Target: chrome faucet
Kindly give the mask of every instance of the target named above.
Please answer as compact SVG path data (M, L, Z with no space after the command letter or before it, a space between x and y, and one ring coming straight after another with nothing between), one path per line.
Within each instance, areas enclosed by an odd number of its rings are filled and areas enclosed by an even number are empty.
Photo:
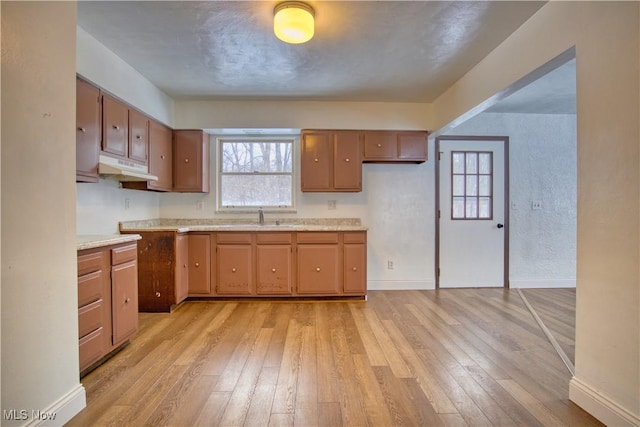
M264 225L264 213L262 208L261 207L258 209L259 223L260 225Z

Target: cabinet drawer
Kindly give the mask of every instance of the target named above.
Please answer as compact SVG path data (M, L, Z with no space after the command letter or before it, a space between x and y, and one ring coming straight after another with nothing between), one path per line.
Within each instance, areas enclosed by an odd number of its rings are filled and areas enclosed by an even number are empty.
M99 300L80 308L78 311L79 319L79 337L81 338L94 331L102 326L102 299Z
M345 244L356 243L365 243L366 241L366 234L363 232L345 232L343 235L343 241Z
M78 267L78 276L80 276L100 270L102 267L102 251L86 254L78 255L77 261Z
M291 233L276 232L274 233L258 233L256 237L256 244L290 244L292 241L292 237Z
M111 265L117 265L129 261L137 259L137 244L134 243L126 246L118 247L111 249Z
M217 234L217 242L221 244L252 244L252 237L251 233L222 232Z
M80 371L82 371L98 360L103 356L103 350L102 346L103 340L103 328L99 328L99 329L79 340L79 357Z
M316 243L325 244L338 244L338 232L301 232L297 234L297 240L298 244Z
M102 286L103 272L100 270L82 276L78 278L78 308L101 298L102 292Z

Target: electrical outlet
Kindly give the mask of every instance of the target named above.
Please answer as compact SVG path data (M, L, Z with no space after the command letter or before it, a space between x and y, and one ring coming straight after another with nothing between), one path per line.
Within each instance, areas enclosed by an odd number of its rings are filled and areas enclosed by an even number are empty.
M532 210L542 210L542 202L538 200L534 200L533 202L532 200Z
M336 210L336 200L328 200L328 210Z
M124 206L125 210L128 210L130 207L130 199L126 198L124 201Z
M196 210L201 211L204 209L204 201L200 200L199 199L196 203Z
M394 268L394 262L392 260L388 260L387 263L387 267L389 270L393 270Z

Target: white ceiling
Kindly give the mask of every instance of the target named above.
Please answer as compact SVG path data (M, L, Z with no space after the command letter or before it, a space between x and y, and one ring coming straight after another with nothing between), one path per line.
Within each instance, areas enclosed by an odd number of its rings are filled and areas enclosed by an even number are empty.
M280 1L79 1L78 6L78 25L110 49L174 99L280 99L331 100L394 102L431 102L489 53L540 8L545 2L501 1L309 1L316 13L316 34L310 42L300 45L288 45L278 40L272 33L273 8ZM540 99L541 92L527 87L508 99L529 88L528 98L511 104L513 108L531 107L532 95ZM565 80L545 85L547 92L550 85L566 84Z

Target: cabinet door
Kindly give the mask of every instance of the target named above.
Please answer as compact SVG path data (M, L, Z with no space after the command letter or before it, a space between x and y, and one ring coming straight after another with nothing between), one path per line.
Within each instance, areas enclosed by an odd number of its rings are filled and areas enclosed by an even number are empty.
M135 110L129 109L129 136L128 157L132 160L145 164L148 164L148 145L149 121L147 117Z
M161 191L171 191L173 185L172 170L172 130L158 122L154 121L150 121L149 128L149 173L158 177L158 180L149 182L149 188Z
M365 160L393 160L397 158L397 132L392 132L381 131L377 132L364 132L364 156Z
M257 260L257 294L266 295L290 295L292 291L292 254L290 245L258 245L256 254Z
M98 173L98 167L100 147L101 129L101 114L100 93L99 89L82 80L77 79L76 96L76 181L83 182L98 182L99 178Z
M137 262L134 260L118 265L112 267L112 344L115 346L119 345L136 332L138 327L138 309Z
M105 94L103 96L103 128L102 149L104 152L123 157L127 157L128 153L128 107L115 99Z
M188 290L189 294L207 295L211 293L210 282L210 250L211 246L210 241L210 236L203 234L192 234L188 236L188 257L189 261L188 274Z
M330 132L310 132L303 134L302 142L301 165L301 179L302 191L328 191L332 189L333 161L333 144L332 137Z
M254 287L253 280L252 245L217 245L217 282L216 291L218 295L252 295Z
M398 134L398 156L400 160L414 160L417 162L423 162L427 160L427 132L406 132Z
M189 256L188 236L185 234L176 235L176 256L175 279L176 303L178 304L188 296L189 290L188 261L189 263L188 254Z
M342 286L341 280L341 266L338 245L299 245L297 254L298 256L298 269L297 294L330 295L339 294Z
M361 181L362 173L360 136L360 132L336 132L334 136L334 188L338 190L344 190L361 191L362 187Z
M209 192L209 144L208 137L200 130L178 130L174 132L174 154L173 158L174 170L174 182L173 190L179 192Z
M355 294L365 294L367 286L366 279L366 248L364 244L345 244L343 248L344 260L344 293Z

